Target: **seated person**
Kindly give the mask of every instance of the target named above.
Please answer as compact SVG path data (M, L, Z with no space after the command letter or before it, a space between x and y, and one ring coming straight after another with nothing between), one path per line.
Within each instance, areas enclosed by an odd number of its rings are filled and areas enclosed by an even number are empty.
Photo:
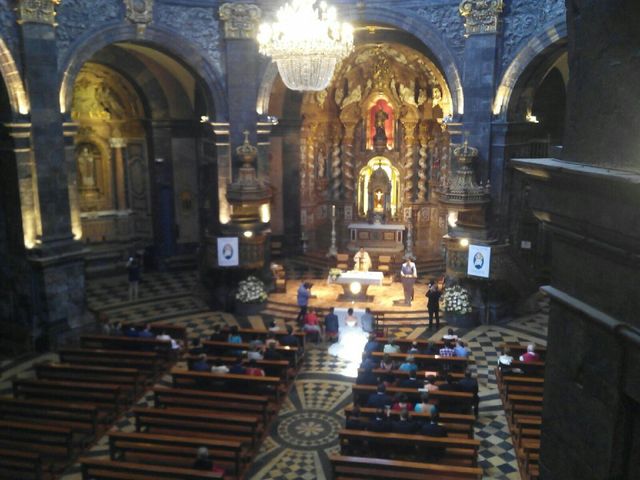
M354 309L350 307L347 311L347 315L345 319L345 324L349 327L354 327L358 325L358 320L356 316L354 314Z
M427 436L434 437L438 437L442 438L447 436L447 431L443 426L439 424L439 417L438 413L433 413L429 421L424 423L421 428L420 433ZM445 452L445 447L430 447L425 453L426 460L432 462L439 460Z
M276 332L281 330L279 326L277 325L275 321L272 320L269 324L268 327L269 332Z
M415 363L415 359L412 355L408 355L405 361L399 366L399 370L408 372L417 371L417 366Z
M528 363L540 361L540 356L535 351L535 345L530 343L527 347L527 352L519 357L519 360L523 362Z
M447 334L442 336L443 341L455 342L458 338L456 334L454 332L453 328L448 328Z
M358 405L354 405L352 409L351 413L347 418L345 422L345 428L350 429L360 430L364 430L366 426L366 422L362 418L360 414L360 408Z
M442 357L453 357L454 355L454 350L451 345L450 341L445 341L444 345L439 351L439 355Z
M164 331L162 331L161 334L156 337L157 340L166 341L170 341L172 350L176 351L180 349L180 344Z
M217 324L213 326L213 331L209 339L212 341L221 341L223 342L228 340L228 336L229 334L227 325L223 328L220 324Z
M275 334L271 330L267 335L267 337L265 341L265 348L267 348L268 349L271 345L272 344L276 347L280 345L277 339Z
M369 254L365 251L364 247L360 247L359 251L355 254L354 259L354 271L361 271L368 272L371 267L371 260Z
M367 353L379 351L380 347L381 347L374 334L370 334L368 342L367 342L364 347L364 351Z
M325 331L326 335L329 340L337 340L339 333L339 321L337 316L334 312L334 307L331 307L328 314L325 316L324 321Z
M436 344L435 343L431 341L427 343L427 347L425 349L424 354L429 355L437 355L439 351Z
M155 336L151 331L151 329L150 324L146 324L143 330L139 331L138 333L138 337L143 338L154 338Z
M250 360L261 360L264 358L260 348L259 349L258 345L255 344L250 346L250 350L247 353L247 358Z
M434 405L429 403L429 393L424 391L421 395L421 401L415 405L414 411L417 413L428 413L433 414L435 407Z
M391 423L389 419L389 412L383 408L377 408L375 418L369 422L369 431L380 433L391 432Z
M197 451L197 456L195 461L193 465L193 469L206 471L210 471L224 476L225 471L224 468L215 465L212 460L206 447L199 447Z
M395 340L392 336L388 341L388 343L384 346L383 351L385 353L396 353L400 352L400 346L395 343Z
M392 400L390 396L386 392L386 386L382 383L378 385L377 392L371 394L368 398L366 404L367 407L378 408L383 408L392 404Z
M417 379L417 371L413 370L409 372L409 377L400 379L398 383L398 387L405 388L419 389L423 387L423 383Z
M391 358L389 354L384 354L382 360L380 361L379 368L387 371L391 371L395 368L395 364Z
M450 374L447 374L445 378L445 383L441 384L438 388L442 391L457 391L457 385L454 383L453 378Z
M232 374L245 374L245 368L242 361L242 356L238 355L237 355L233 364L229 369L229 373Z
M197 337L192 340L192 344L190 349L189 350L189 354L194 355L198 355L202 353L204 353L204 348L201 343L201 341L199 337Z
M474 394L473 403L473 408L475 416L478 417L479 401L479 388L477 380L473 378L470 370L466 370L465 373L464 378L460 380L456 383L457 390Z
M191 368L192 371L206 372L210 372L210 367L207 361L207 357L205 353L201 353L196 361L192 363Z
M287 325L286 327L287 333L288 334L280 338L280 343L285 346L296 347L300 346L299 345L297 337L293 334L293 329L291 325Z
M356 380L356 384L371 385L375 385L379 384L377 376L374 373L371 367L367 367L363 372L359 372Z
M424 388L427 392L431 392L439 390L438 384L437 386L436 383L436 377L432 375L430 375L426 377L425 381Z
M319 324L319 320L315 311L310 309L304 317L304 323L303 330L307 333L312 333L315 337L315 341L318 342L319 340L321 330Z
M139 333L137 329L132 325L129 325L125 327L124 332L124 336L128 337L135 338L139 337Z
M419 354L420 352L418 347L418 343L417 341L413 341L411 345L407 352L409 354Z
M372 369L376 368L376 362L371 353L364 353L363 356L364 358L359 368L364 369L370 368Z
M224 364L221 359L216 359L210 371L213 373L222 374L229 373L230 369L225 365Z
M276 349L276 343L272 342L273 343L268 343L268 345L265 351L264 355L264 359L267 360L282 360L282 356L280 354Z
M454 349L454 356L458 357L467 358L469 357L471 353L470 351L465 345L463 341L459 339L456 343L456 345Z
M402 393L397 395L391 409L396 412L403 411L413 411L413 403L409 402L406 394Z
M367 307L364 314L362 314L361 319L362 330L367 333L373 333L374 329L374 318L370 308Z
M247 375L256 376L260 376L264 377L265 376L265 372L262 368L258 367L257 362L255 359L251 359L253 360L249 360L249 363L247 368L246 368L244 373Z
M242 343L243 341L241 335L239 334L239 330L237 326L233 325L230 329L230 330L229 334L227 338L227 342L232 343Z
M408 413L406 409L402 409L400 412L399 419L392 422L391 429L392 433L407 434L414 434L417 428L417 424L409 419ZM406 448L403 445L402 449Z

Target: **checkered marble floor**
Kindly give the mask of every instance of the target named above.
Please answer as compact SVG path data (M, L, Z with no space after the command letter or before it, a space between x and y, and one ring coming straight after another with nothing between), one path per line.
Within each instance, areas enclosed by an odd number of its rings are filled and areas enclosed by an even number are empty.
M308 347L304 364L283 406L260 447L246 478L252 480L270 479L274 480L315 479L331 478L328 454L338 451L337 430L344 424L343 408L351 402L351 379L341 374L350 367L347 363L329 355L324 344ZM520 479L503 409L497 391L493 369L497 362L497 346L506 341L531 342L546 346L548 304L542 299L539 312L516 319L505 325L482 325L470 330L458 330L456 334L466 341L471 350L480 387L480 415L475 428L476 438L480 439L479 464L484 470L484 478L511 480ZM88 285L89 301L97 310L106 312L110 317L131 320L162 320L187 326L191 338L210 335L215 324L223 324L255 327L271 320L271 316L236 317L228 313L208 311L201 301L191 296L197 277L193 274L175 274L146 275L139 302L128 302L126 281L122 279L93 280ZM56 358L50 354L18 365L5 363L0 370L0 394L10 394L11 379L29 374L34 361ZM447 330L431 331L423 327L399 327L391 328L389 333L405 338L440 338ZM86 454L91 457L109 458L106 435ZM127 413L115 423L114 430L130 431L134 429L132 417ZM75 464L62 478L66 480L80 480L79 466ZM152 405L152 397L148 394L139 401L139 405ZM170 379L166 376L160 384L168 384Z

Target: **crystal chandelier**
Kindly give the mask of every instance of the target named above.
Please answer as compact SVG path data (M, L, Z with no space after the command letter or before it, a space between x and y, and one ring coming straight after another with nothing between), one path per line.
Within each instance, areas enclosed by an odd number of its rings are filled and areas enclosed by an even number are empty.
M353 46L353 29L350 24L337 22L335 7L328 7L326 3L313 0L292 0L277 11L277 22L272 24L262 23L258 35L260 53L272 57L286 86L292 90L311 91L324 90L328 85L338 62L348 55Z

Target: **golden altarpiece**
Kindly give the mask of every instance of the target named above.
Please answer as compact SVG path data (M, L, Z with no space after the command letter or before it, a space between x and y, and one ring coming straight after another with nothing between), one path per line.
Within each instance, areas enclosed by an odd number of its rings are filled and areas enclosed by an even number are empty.
M305 94L302 107L303 120L300 147L300 172L301 220L303 238L309 250L324 251L329 247L330 218L335 211L338 233L338 252L354 251L361 245L374 254L393 254L399 259L407 248L421 259L436 259L442 256L441 240L446 231L446 210L441 207L435 195L436 186L447 182L450 158L450 143L445 121L452 113L450 93L440 71L426 56L405 46L387 43L383 45L361 45L343 62L326 91Z

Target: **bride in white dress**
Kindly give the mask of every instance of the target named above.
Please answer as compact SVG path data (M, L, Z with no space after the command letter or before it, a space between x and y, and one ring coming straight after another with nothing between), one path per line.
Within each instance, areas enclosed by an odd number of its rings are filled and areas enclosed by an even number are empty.
M353 373L357 373L357 368L361 361L364 347L368 339L368 334L362 330L361 324L354 312L354 309L350 308L348 310L336 308L333 312L338 316L339 322L339 341L329 347L328 353L345 361L355 363L354 367L355 369ZM357 313L362 314L365 310L358 310Z

